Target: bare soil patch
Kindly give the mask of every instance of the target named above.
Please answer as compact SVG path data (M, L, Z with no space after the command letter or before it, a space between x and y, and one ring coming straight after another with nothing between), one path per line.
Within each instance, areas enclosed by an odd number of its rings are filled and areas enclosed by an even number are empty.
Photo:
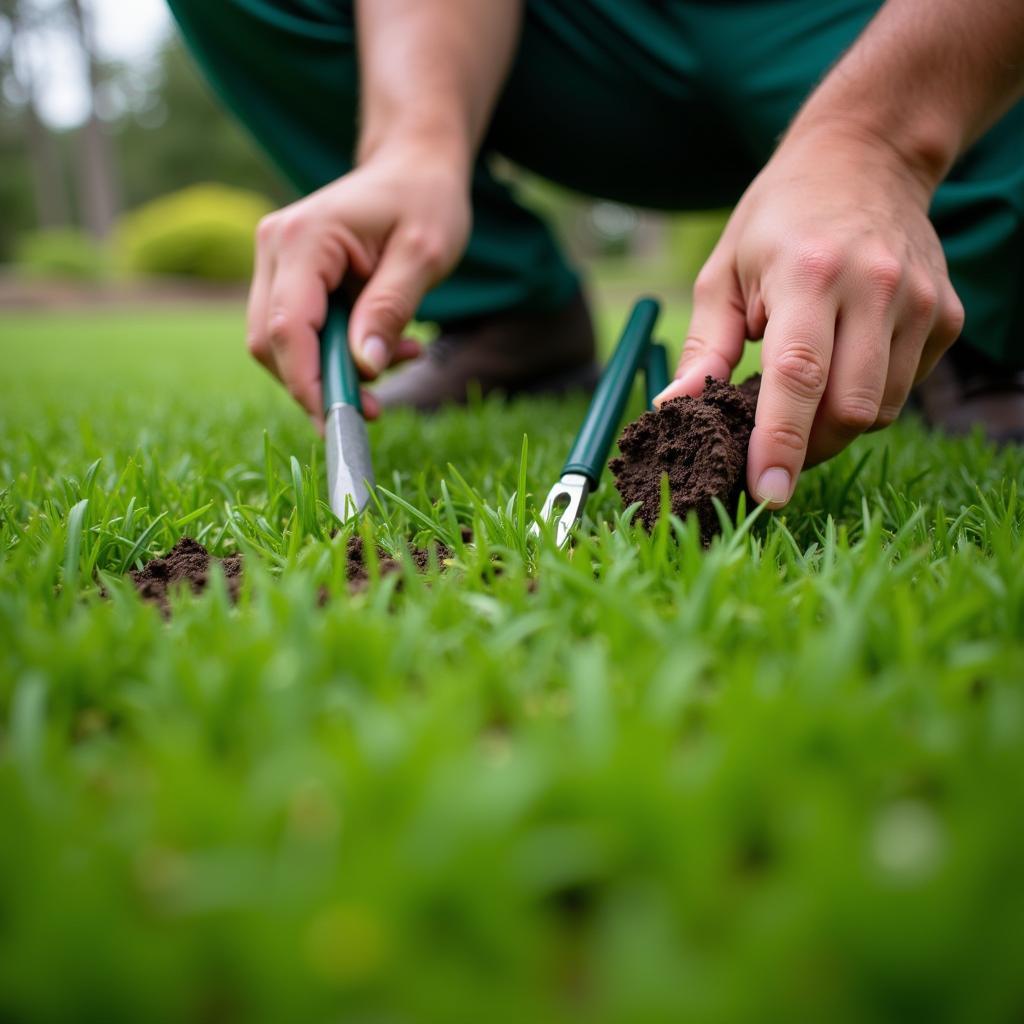
M228 593L232 601L236 601L240 590L242 575L242 557L239 553L222 559L211 556L203 545L189 537L182 537L170 552L147 563L140 569L131 571L129 575L141 597L145 600L157 605L165 616L170 616L169 594L174 588L187 588L194 594L200 593L208 587L211 564L219 564L227 582Z
M186 588L195 594L202 593L208 585L212 565L219 564L227 582L229 596L233 603L238 600L243 574L243 558L239 553L222 559L211 555L204 546L191 538L184 537L165 555L151 560L141 568L128 574L142 599L157 605L165 616L170 616L169 594L176 588ZM359 593L368 587L371 577L361 537L349 538L346 550L347 561L346 572L349 593ZM382 577L401 571L403 562L382 549L377 549L378 574ZM409 555L417 572L426 573L430 563L429 549L409 545ZM438 558L442 566L451 553L442 545L438 545ZM325 604L329 597L325 589L320 592L320 602Z

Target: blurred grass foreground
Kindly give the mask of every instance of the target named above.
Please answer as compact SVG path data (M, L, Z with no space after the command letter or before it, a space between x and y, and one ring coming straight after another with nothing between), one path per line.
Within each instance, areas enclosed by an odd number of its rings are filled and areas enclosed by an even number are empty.
M587 1021L1011 1021L1024 1005L1024 829L1024 575L1020 571L1024 454L930 437L911 421L867 440L805 479L786 514L738 523L705 552L694 524L672 523L650 535L632 524L605 480L571 554L525 540L530 514L559 469L584 401L489 402L427 419L395 413L371 429L383 503L360 527L368 544L398 554L407 542L449 544L448 566L379 579L355 596L345 586L346 541L323 503L323 454L304 417L243 353L240 306L0 314L0 474L0 1019L15 1021ZM122 575L188 533L218 553L244 552L246 584L236 607L217 580L203 596L176 595L170 621L139 600ZM605 308L605 344L626 309Z

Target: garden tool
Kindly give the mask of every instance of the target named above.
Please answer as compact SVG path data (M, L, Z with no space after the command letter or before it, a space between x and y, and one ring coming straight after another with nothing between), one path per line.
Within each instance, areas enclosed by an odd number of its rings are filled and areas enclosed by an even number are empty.
M374 478L366 424L362 411L359 379L348 344L348 312L339 293L330 298L327 317L321 333L321 371L325 420L325 440L329 503L334 514L343 521L362 510L369 500Z
M559 480L550 490L540 515L548 522L554 512L561 510L556 525L556 538L559 548L565 545L573 528L581 519L587 498L595 488L605 467L638 370L644 368L648 406L653 408L653 400L669 383L666 346L652 341L652 333L661 308L655 299L643 298L635 304L618 344L599 381L587 413L564 466ZM530 532L536 536L541 530L536 522Z

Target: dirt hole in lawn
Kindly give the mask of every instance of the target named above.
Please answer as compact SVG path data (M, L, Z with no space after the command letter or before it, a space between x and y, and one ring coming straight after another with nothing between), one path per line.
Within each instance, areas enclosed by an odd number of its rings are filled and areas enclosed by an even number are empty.
M131 571L129 575L141 597L159 607L165 616L170 616L169 597L171 590L180 587L187 587L194 593L199 594L208 587L211 563L219 564L223 572L231 601L237 600L242 578L242 556L238 554L221 559L212 557L203 545L188 537L182 537L166 556L156 558L147 563L140 569Z
M165 617L171 614L169 595L175 588L188 588L194 594L202 593L208 587L211 566L219 564L226 580L229 597L233 603L238 600L243 574L243 559L241 553L220 558L211 555L203 545L191 538L182 537L166 555L152 559L140 569L130 571L129 576L142 599L158 606ZM349 592L358 593L367 587L371 578L361 537L349 538L346 551L347 560L346 573ZM402 561L379 548L377 552L379 576L383 577L401 571ZM425 574L430 564L430 550L409 545L410 558L417 571ZM438 544L438 559L442 569L450 553L445 546ZM319 593L320 604L326 603L331 597L325 587Z
M347 576L349 591L358 592L366 588L371 578L370 571L365 554L364 544L360 537L351 537L347 543ZM402 560L391 555L379 547L377 553L379 575L383 577L402 571ZM421 573L427 572L430 564L430 549L409 545L409 555L416 570ZM451 558L451 553L445 545L437 543L438 562L443 570L446 559Z
M651 530L660 516L662 474L668 474L672 513L684 519L692 509L697 518L705 545L721 530L712 500L716 498L732 511L745 486L748 441L754 425L754 418L761 377L756 374L737 386L707 376L702 394L698 398L682 397L667 401L658 411L648 412L626 427L619 440L620 455L608 464L616 480L616 485L626 505L641 502L636 518Z

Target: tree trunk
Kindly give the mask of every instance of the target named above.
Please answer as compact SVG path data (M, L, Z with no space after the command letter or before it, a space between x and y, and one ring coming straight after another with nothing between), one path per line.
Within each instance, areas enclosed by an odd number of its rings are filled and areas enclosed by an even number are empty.
M89 92L88 117L77 133L76 144L80 207L85 226L94 237L102 239L108 236L117 217L119 204L112 149L108 135L98 115L96 98L100 79L99 61L95 50L90 13L84 0L68 0L79 43L86 61Z
M70 206L60 153L52 133L42 120L38 112L37 93L31 61L22 50L24 27L19 3L6 3L9 30L6 62L22 95L24 104L22 114L39 227L46 229L67 226L71 220Z
M26 104L23 114L28 146L38 221L40 228L49 229L69 226L71 221L70 208L59 150L51 131L42 121L35 106L35 102L33 98Z

